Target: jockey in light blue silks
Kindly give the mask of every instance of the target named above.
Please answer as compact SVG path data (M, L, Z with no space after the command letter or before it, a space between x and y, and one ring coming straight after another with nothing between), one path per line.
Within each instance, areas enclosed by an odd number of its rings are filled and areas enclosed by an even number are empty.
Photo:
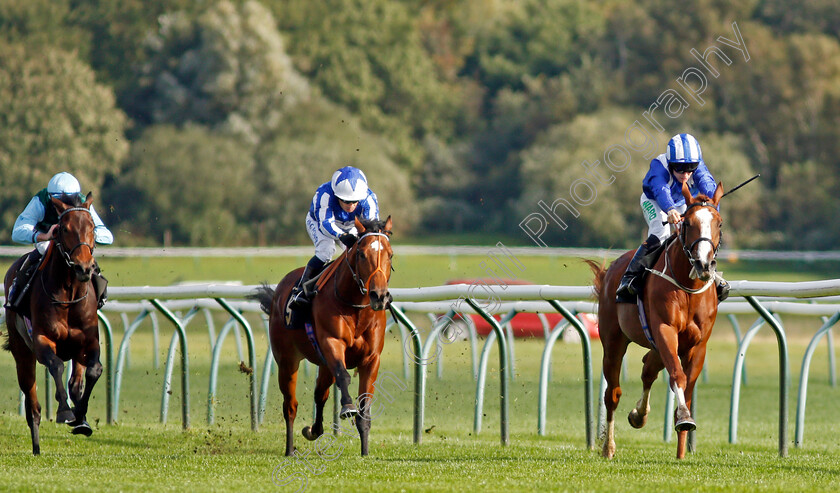
M77 195L84 202L79 181L71 173L61 172L51 178L47 186L36 194L18 217L13 227L12 240L18 243L35 244L36 248L26 258L19 270L10 289L5 308L18 309L27 289L29 280L47 248L50 240L55 237L58 220L58 214L50 198L70 198ZM91 205L90 211L95 227L94 231L96 244L112 244L113 236ZM106 293L107 280L101 275L99 268L96 264L91 279L101 308L107 298Z
M291 305L295 308L307 307L311 302L311 293L307 293L303 288L304 284L320 273L326 263L330 261L336 250L336 241L340 241L346 246L352 245L356 238L355 218L366 219L379 219L379 209L376 195L368 187L366 176L361 170L351 166L346 166L335 171L330 181L318 186L305 221L308 233L315 246L315 255L309 260L301 278L291 293Z
M655 258L646 255L653 251L671 234L669 225L675 225L681 221L681 215L686 209L685 199L682 194L682 183L687 182L692 196L703 194L712 198L716 189L715 179L706 167L698 141L690 134L683 133L674 136L669 140L666 152L651 160L650 168L643 181L643 192L640 198L640 205L645 219L648 224L648 237L637 250L621 279L616 295L616 302L635 303L637 294L641 291L643 276L646 268L651 268ZM729 286L723 278L716 276L718 300L723 301L728 296Z

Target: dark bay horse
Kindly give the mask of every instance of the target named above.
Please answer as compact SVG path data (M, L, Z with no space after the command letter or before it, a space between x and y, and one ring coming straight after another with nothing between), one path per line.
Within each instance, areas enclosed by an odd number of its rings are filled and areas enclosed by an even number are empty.
M295 394L299 364L304 358L319 366L315 392L316 417L313 425L302 430L305 439L314 440L323 435L323 411L333 383L337 382L340 393L341 419L353 417L361 439L361 455L367 455L371 415L370 406L379 369L386 325L385 310L392 300L388 288L393 253L390 242L392 223L390 216L384 221L355 221L359 239L331 264L335 270L320 288L312 303L312 319L317 348L309 339L304 329L289 329L285 316L285 309L290 292L302 274L303 267L288 273L273 291L268 285L261 288L251 297L260 302L262 308L269 316L271 347L279 369L278 381L283 398L283 411L286 427L286 456L294 454L294 425L298 404ZM347 370L357 368L359 379L358 409L349 393L350 375ZM326 275L332 269L328 266L322 275Z
M684 458L688 431L697 428L689 412L695 383L703 367L707 343L717 315L717 298L714 286L717 252L721 236L721 219L717 206L723 194L723 186L719 184L712 198L701 195L693 199L684 183L683 192L687 206L679 231L652 269L660 274L650 273L645 281L642 299L650 331L645 334L636 304L616 303L616 288L634 252L627 252L605 269L595 262L587 261L595 274L594 284L599 303L598 311L600 336L603 346L603 369L607 384L604 400L606 408L606 427L602 455L612 459L616 449L614 438L614 414L622 393L619 381L622 361L629 343L633 342L649 349L643 360L643 395L627 418L635 429L644 426L648 417L650 390L660 371L665 367L670 377L670 388L674 391L678 403L675 413L675 427L678 432L677 458Z
M102 371L97 312L97 300L91 281L94 265L94 222L90 212L93 197L89 193L84 202L77 196L63 196L62 200L51 198L59 217L58 228L46 251L42 262L32 279L28 303L24 301L19 313L7 308L6 316L8 339L4 346L15 358L20 389L25 395L25 407L26 419L31 431L33 454L40 455L39 432L41 410L36 391L36 361L46 366L55 381L58 404L56 422L70 425L74 434L91 435L92 431L85 419L91 392ZM63 379L64 361L73 360L73 371L70 383L70 397L75 407L71 408L67 403L68 394ZM5 293L6 297L25 256L12 263L5 276Z

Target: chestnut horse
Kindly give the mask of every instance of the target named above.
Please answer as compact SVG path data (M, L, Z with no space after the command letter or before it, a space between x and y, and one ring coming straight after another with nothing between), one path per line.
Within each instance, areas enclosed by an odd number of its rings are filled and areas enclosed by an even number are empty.
M616 303L616 288L634 252L628 251L607 268L587 260L595 275L594 284L599 303L598 311L600 336L603 346L603 369L607 384L604 399L606 410L606 427L602 455L612 459L616 449L614 438L614 414L622 393L619 382L622 360L630 341L649 349L643 358L643 395L627 418L634 428L643 428L647 419L651 386L664 367L670 376L670 388L674 391L678 403L675 413L675 427L678 432L677 458L685 456L687 432L696 428L690 409L694 385L704 363L706 348L717 314L717 299L714 285L716 270L716 256L721 236L721 218L717 206L723 194L723 186L719 183L712 199L703 195L692 198L686 185L682 187L687 206L681 226L645 280L642 299L650 331L643 330L637 304Z
M38 401L36 386L36 360L47 367L55 382L58 405L56 422L70 425L74 434L91 435L92 431L85 419L91 392L102 371L97 312L97 299L91 281L94 265L94 222L90 212L93 197L89 192L83 204L79 196L65 196L51 199L58 213L58 227L31 282L31 293L17 313L11 309L5 310L8 334L4 349L11 351L15 359L19 386L25 397L26 420L30 428L33 454L40 455L39 427L41 418L41 407ZM67 402L68 394L63 380L64 362L72 359L74 365L70 385L70 397L75 407L71 409ZM13 280L25 256L12 263L5 276L5 294L7 298Z
M331 264L334 270L328 266L322 275L332 274L323 285L319 284L319 291L312 301L312 326L317 346L311 342L305 330L288 328L285 311L289 294L302 274L303 267L286 274L274 290L264 285L251 297L258 300L269 317L271 347L279 370L278 380L283 399L283 411L286 427L286 456L294 454L294 425L298 404L295 394L299 364L304 358L319 366L315 392L316 417L313 425L302 430L305 439L314 440L323 434L324 407L334 381L338 383L342 419L354 417L361 441L361 455L367 455L371 415L370 406L379 369L386 325L385 310L392 300L388 289L393 253L390 242L392 222L390 216L384 221L355 221L359 239ZM348 390L351 378L347 370L357 368L359 379L358 410Z

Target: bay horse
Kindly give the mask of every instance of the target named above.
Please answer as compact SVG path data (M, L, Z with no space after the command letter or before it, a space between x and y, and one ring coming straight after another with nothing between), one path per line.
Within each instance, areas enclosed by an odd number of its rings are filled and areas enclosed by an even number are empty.
M603 369L607 384L604 399L606 410L606 426L602 456L612 459L616 450L614 438L614 414L622 393L619 381L622 361L630 341L649 349L643 358L643 394L628 417L631 427L640 428L646 425L651 387L662 368L666 368L670 379L669 384L677 399L674 424L678 434L677 459L685 456L687 432L696 428L690 409L695 382L703 367L707 345L717 314L717 298L714 286L716 270L716 255L720 243L722 222L717 207L723 194L723 186L719 183L712 198L702 195L693 198L684 183L682 192L687 205L679 230L670 240L645 281L642 298L649 329L643 329L637 304L616 303L616 288L634 252L630 250L613 262L608 269L592 261L587 260L595 275L594 285L599 304L598 310L600 338L603 345Z
M47 367L55 382L58 405L56 422L71 425L73 434L92 435L92 429L86 421L89 400L93 387L102 373L97 312L97 300L91 280L94 268L94 222L91 214L92 194L88 193L83 203L78 195L50 199L58 214L58 225L41 262L32 278L29 299L22 302L18 313L12 309L6 308L7 340L3 347L12 352L15 359L19 386L25 397L26 420L31 432L32 450L34 455L40 455L39 429L41 417L41 407L38 401L36 385L36 361ZM26 255L13 262L4 279L5 294L7 299L13 280ZM67 402L68 395L63 378L64 361L72 360L73 364L69 395L75 407L71 408Z
M360 436L362 456L367 455L371 415L370 406L379 369L386 325L385 310L391 301L388 285L390 278L393 253L390 243L392 221L390 215L386 220L354 221L359 237L347 250L323 271L322 276L331 275L323 284L319 283L319 290L312 303L312 327L317 345L312 343L305 330L290 328L284 315L289 295L303 272L301 267L287 274L274 289L264 285L249 297L259 301L262 308L269 316L270 345L278 367L278 380L283 399L283 412L286 428L286 456L294 454L294 426L298 405L295 394L299 364L304 358L319 366L314 396L316 411L315 422L301 431L306 439L315 440L323 434L324 407L334 382L338 383L341 407L340 417L344 419L353 417ZM359 379L358 409L349 393L350 375L347 370L357 368Z

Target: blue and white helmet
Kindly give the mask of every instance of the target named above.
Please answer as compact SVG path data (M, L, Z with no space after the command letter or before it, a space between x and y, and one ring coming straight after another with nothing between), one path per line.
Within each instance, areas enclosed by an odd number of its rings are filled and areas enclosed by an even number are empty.
M666 153L666 159L672 169L678 171L694 171L697 167L702 159L702 154L700 146L696 138L690 134L684 133L676 135L669 140Z
M81 188L77 179L69 173L65 172L60 172L52 177L48 183L47 187L47 191L50 195L57 196L63 194L81 194Z
M331 184L332 190L336 197L346 202L354 202L362 200L366 198L368 193L367 179L364 173L357 168L350 166L346 166L339 169L332 175Z

